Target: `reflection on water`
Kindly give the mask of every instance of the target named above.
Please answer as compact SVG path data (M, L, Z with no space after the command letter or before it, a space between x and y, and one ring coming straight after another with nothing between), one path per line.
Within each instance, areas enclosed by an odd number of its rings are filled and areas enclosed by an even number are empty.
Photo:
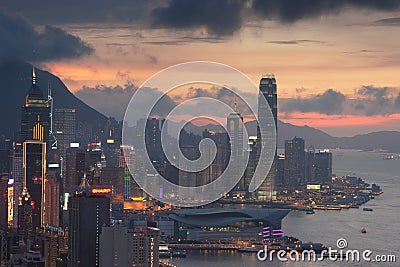
M348 241L348 248L362 250L370 249L374 254L394 254L400 261L400 244L399 239L400 215L400 159L392 160L383 160L382 153L364 152L352 150L334 150L333 153L342 155L334 157L334 173L338 175L351 175L362 177L368 183L378 183L384 191L383 195L378 196L363 206L373 208L373 212L366 212L361 209L344 209L340 211L317 211L312 216L299 211L292 211L283 221L282 227L286 234L297 237L304 241L320 242L335 249L337 239L344 238ZM285 266L399 266L392 263L378 264L368 263L343 263L326 261L313 263L290 262L282 263L277 261L271 262L258 262L255 254L239 253L235 251L189 251L186 258L168 260L179 267L204 267L209 266L228 267ZM367 234L362 234L359 229L367 228Z

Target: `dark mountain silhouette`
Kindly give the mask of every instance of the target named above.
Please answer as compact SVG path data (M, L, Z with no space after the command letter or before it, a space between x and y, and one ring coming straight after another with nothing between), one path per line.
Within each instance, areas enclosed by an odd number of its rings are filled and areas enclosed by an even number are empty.
M365 134L362 134L351 137L334 137L320 130L307 126L296 126L289 123L278 121L278 148L284 148L284 141L287 140L292 139L296 136L305 139L306 143L306 147L313 146L316 148L342 148L368 150L376 150L380 149L389 151L390 152L400 152L400 132L394 131L382 131ZM184 127L188 131L200 135L204 129L212 130L218 132L223 131L222 127L217 125L211 124L200 127L190 123L189 123ZM246 123L245 124L249 135L256 135L256 121L251 121Z
M21 118L21 109L25 100L25 96L31 85L32 81L32 65L19 61L4 61L0 63L0 90L1 94L0 107L0 114L2 114L0 128L0 134L11 137L19 130ZM91 128L92 132L105 126L107 118L97 111L87 105L72 94L59 78L48 72L36 68L36 83L46 96L49 82L54 100L54 108L72 108L76 109L77 121Z

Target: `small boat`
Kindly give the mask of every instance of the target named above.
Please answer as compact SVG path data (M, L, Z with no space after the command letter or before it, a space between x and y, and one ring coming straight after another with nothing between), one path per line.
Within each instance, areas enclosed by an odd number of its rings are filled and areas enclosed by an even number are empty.
M367 233L367 230L364 228L362 228L361 231L361 233L365 233L363 234Z
M306 214L314 214L316 213L312 210L308 210L307 212L306 210Z
M256 253L262 248L252 247L246 247L242 248L237 248L238 253L239 252L250 253Z
M373 211L373 209L371 208L363 208L363 211Z

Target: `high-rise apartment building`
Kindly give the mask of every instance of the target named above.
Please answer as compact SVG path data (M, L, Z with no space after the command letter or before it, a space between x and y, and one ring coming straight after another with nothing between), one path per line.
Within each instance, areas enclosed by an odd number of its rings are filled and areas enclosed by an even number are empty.
M297 186L305 184L305 144L304 139L297 137L293 138L295 139L285 141L285 150L284 173L284 186Z
M102 229L102 233L100 237L100 267L109 267L113 266L124 267L128 267L133 266L133 249L134 237L132 232L127 229L129 228L120 224L116 224L111 226L104 226Z
M102 232L102 227L110 224L110 201L109 194L111 193L111 189L107 188L95 188L89 187L87 183L83 183L80 187L80 191L70 197L68 202L69 220L69 233L68 257L69 259L67 267L100 266L100 236Z
M315 153L315 180L322 184L327 184L331 182L332 176L332 154L328 149L324 149L322 150L321 150L317 153Z
M134 229L133 238L133 249L132 253L133 257L133 266L148 267L159 267L159 242L160 230L156 228L150 227L142 227L140 228Z

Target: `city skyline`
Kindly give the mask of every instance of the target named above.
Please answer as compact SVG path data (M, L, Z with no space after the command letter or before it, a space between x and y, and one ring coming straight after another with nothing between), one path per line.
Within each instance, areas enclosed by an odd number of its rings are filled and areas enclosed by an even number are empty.
M27 41L45 40L62 41L48 46L48 54L44 54L45 44L26 46L16 45L11 51L8 45L0 57L19 55L23 59L37 64L60 77L75 94L92 106L109 115L114 115L121 106L105 102L103 98L108 97L119 103L125 103L139 85L153 74L171 65L191 60L210 60L228 64L244 72L256 83L261 73L272 72L276 75L281 87L280 118L285 122L316 127L336 136L347 136L379 130L399 130L399 84L395 74L399 70L398 55L399 10L399 1L352 1L330 2L325 5L312 1L307 4L314 6L309 10L300 7L306 5L300 1L295 5L286 1L279 3L256 1L223 1L206 4L184 5L178 0L163 4L158 1L141 2L137 1L120 3L120 10L105 3L96 7L89 17L81 13L93 4L89 1L86 6L41 3L16 5L11 1L4 2L1 15L10 27L3 33L9 44L14 45L16 33L21 33ZM218 19L222 8L231 11L222 25ZM180 21L174 20L174 12L179 12ZM60 13L60 7L73 16ZM200 15L191 20L196 11Z
M398 227L400 152L400 86L396 73L399 69L400 0L280 0L122 0L115 3L107 0L18 2L5 0L0 5L0 78L2 87L0 137L0 267L88 267L131 266L143 267L254 266L313 266L320 261L327 266L350 265L354 262L376 266L395 263L400 249L398 242L388 243Z

